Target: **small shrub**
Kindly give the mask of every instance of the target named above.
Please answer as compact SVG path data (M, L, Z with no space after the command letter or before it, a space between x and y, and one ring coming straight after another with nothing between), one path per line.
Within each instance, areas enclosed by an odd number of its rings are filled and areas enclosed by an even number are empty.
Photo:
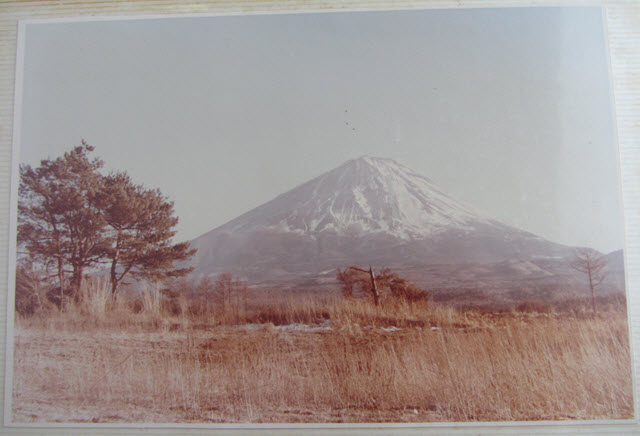
M196 317L202 317L208 314L210 310L206 301L207 300L200 299L188 302L186 312L189 316Z
M40 278L34 270L26 267L19 267L16 272L15 301L15 309L17 313L23 316L32 315L43 309L45 293L45 287Z
M162 312L173 316L177 316L182 314L182 309L180 303L175 299L167 299L162 301L160 306Z
M526 313L550 313L552 310L552 306L547 303L540 301L526 301L521 303L516 306L516 311Z
M138 314L144 311L144 304L142 300L138 298L130 301L129 304L130 309L134 314Z

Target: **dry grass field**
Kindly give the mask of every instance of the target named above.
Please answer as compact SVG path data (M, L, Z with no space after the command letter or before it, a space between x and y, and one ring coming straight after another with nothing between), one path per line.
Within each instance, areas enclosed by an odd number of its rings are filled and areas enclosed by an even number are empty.
M192 308L183 300L181 310L171 309L152 293L136 302L109 302L106 292L92 292L93 297L62 312L52 309L38 316L18 317L15 330L12 413L14 422L236 423L241 422L405 422L611 419L632 418L633 407L628 329L624 307L612 305L601 309L594 319L586 312L499 312L460 310L431 304L387 301L377 308L366 300L315 300L311 298L250 306L234 313Z

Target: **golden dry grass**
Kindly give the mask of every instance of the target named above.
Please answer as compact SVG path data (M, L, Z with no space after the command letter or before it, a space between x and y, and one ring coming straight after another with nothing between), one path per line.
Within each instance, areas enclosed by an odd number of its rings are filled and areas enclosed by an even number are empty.
M154 291L148 289L138 302L110 300L103 286L88 287L81 303L61 311L51 308L35 317L17 317L13 369L13 422L398 422L547 420L632 418L633 408L629 343L625 308L608 307L596 317L549 313L483 312L392 300L377 308L365 300L304 298L262 301L231 314L212 308L191 312L187 300L178 301L181 310L166 305Z

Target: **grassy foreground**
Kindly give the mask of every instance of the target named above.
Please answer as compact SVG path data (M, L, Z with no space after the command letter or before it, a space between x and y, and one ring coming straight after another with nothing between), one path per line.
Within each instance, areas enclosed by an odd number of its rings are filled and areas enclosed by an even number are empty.
M94 292L94 297L63 312L53 310L40 316L17 319L13 368L13 422L403 422L604 419L632 418L633 412L630 353L625 309L611 306L593 318L582 314L460 311L426 304L388 301L378 308L363 300L306 300L258 304L234 313L200 310L169 314L160 301L148 296L134 311L131 302L114 303Z

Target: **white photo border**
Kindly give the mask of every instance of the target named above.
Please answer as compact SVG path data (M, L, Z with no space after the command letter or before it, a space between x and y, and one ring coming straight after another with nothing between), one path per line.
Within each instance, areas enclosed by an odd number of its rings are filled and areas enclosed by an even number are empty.
M14 1L0 2L0 9L6 9L0 16L0 173L0 198L5 206L0 211L0 291L8 297L0 299L0 336L5 342L5 354L0 361L4 392L3 402L4 416L2 431L40 433L45 429L54 434L84 433L89 426L93 433L107 434L125 429L143 429L154 434L176 431L194 433L214 428L229 434L250 433L298 434L302 431L309 433L325 434L329 431L352 434L392 433L405 434L440 434L445 428L448 434L473 434L488 432L492 434L510 434L521 432L541 434L558 433L635 433L640 431L637 406L638 386L636 382L640 358L640 130L637 122L640 118L640 79L633 73L640 70L640 52L634 43L640 36L640 4L626 1L538 2L464 1L427 1L405 2L367 0L331 2L313 0L236 2L230 1L188 1L180 2L149 0L131 2L109 1L77 3L71 0L64 0L49 4ZM12 285L15 278L15 243L19 152L18 148L22 83L21 70L26 26L42 22L64 22L259 14L320 13L353 11L431 9L471 7L513 7L518 6L601 6L603 10L607 32L613 95L617 128L625 221L625 272L633 366L635 420L591 421L476 423L375 424L80 424L33 425L10 423L11 368L5 366L13 357L13 313L14 299Z

